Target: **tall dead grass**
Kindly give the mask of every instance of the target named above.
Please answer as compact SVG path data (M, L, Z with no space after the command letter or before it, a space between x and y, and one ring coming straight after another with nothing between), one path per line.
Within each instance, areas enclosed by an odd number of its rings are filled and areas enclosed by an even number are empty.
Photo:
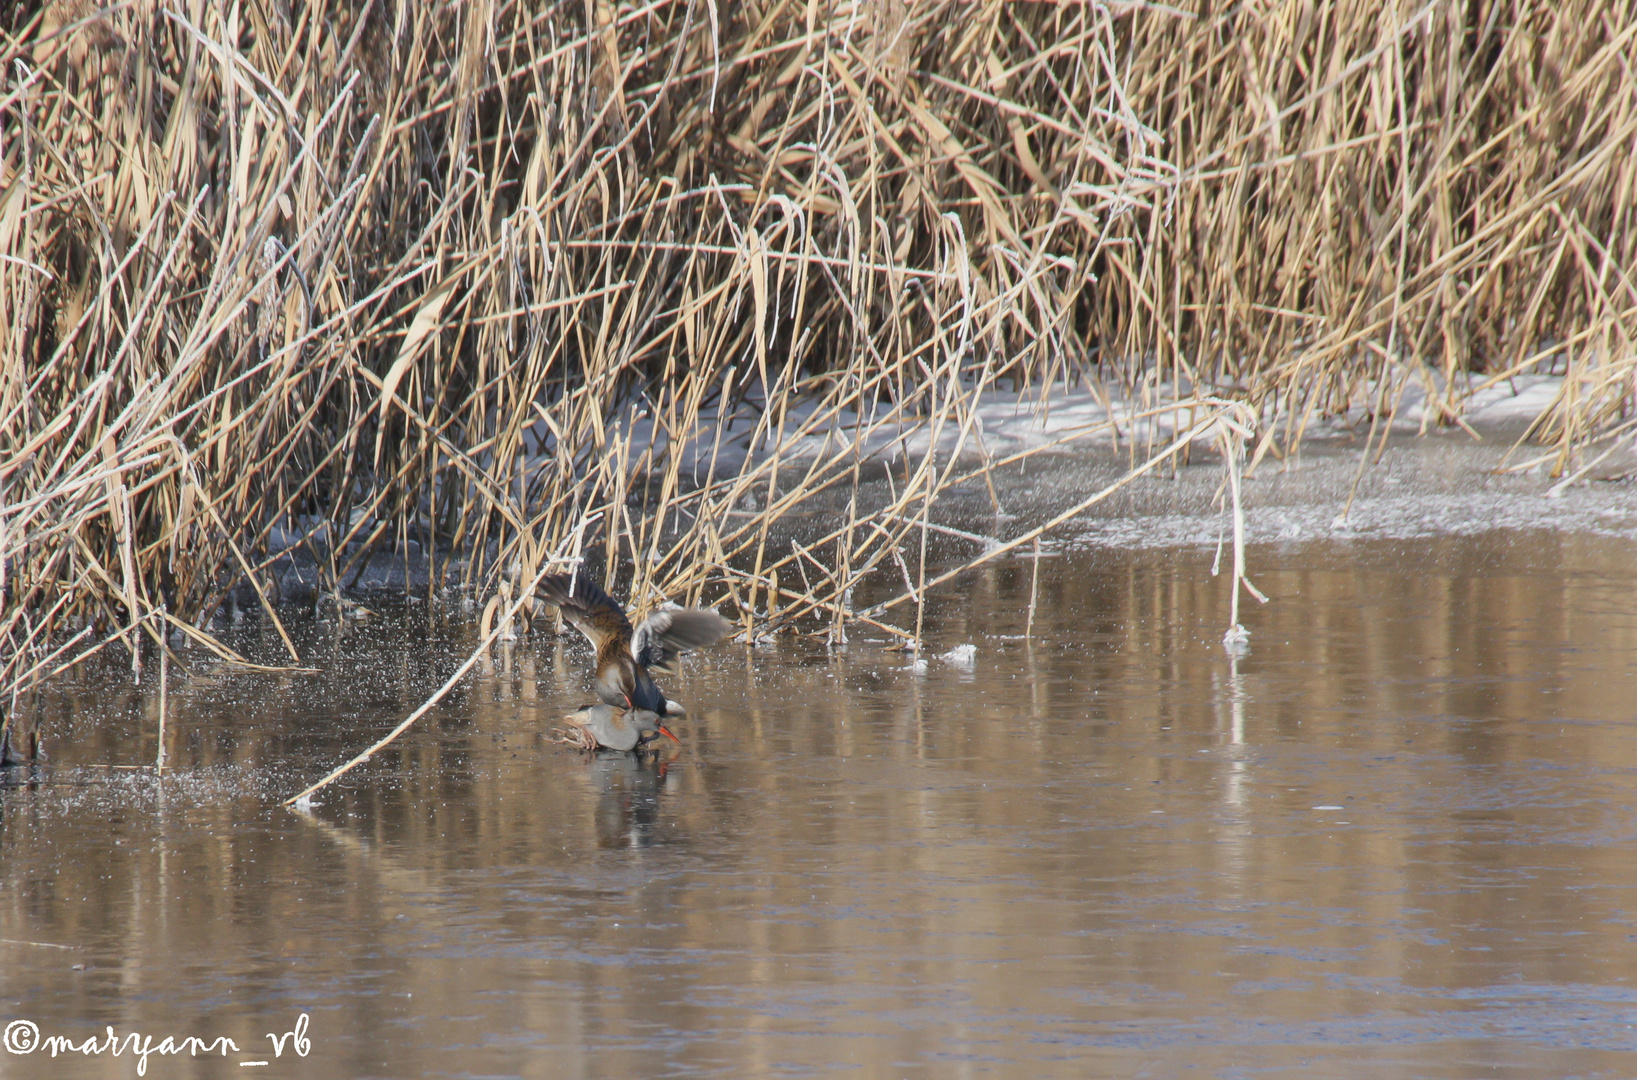
M1070 319L1104 220L1156 192L1152 136L1117 92L1112 19L1097 7L645 4L227 5L198 3L49 4L18 21L6 50L3 318L7 326L0 408L10 678L42 668L28 647L85 618L129 643L183 633L224 655L207 622L229 591L249 582L273 626L280 624L271 563L292 541L318 561L328 590L343 589L361 559L414 542L484 591L532 578L546 553L598 542L636 601L725 589L749 627L808 614L846 623L851 583L896 559L955 463L929 455L906 473L889 508L850 517L815 547L768 547L778 519L810 493L858 478L861 440L886 433L971 441L974 400L998 378L1044 381L1082 363L1084 348ZM1056 179L1016 184L990 149L994 123L1049 151ZM753 455L720 445L722 421L736 414L754 422ZM810 436L818 452L788 459L780 448ZM1076 55L1042 53L1040 41L1080 42Z
M1363 403L1375 414L1391 415L1406 384L1425 382L1438 419L1457 423L1469 391L1537 369L1566 374L1560 396L1532 433L1557 448L1559 472L1584 441L1623 425L1632 414L1637 285L1631 273L1637 240L1637 81L1632 72L1637 6L1627 0L1306 2L1200 5L1190 15L1164 19L1137 10L1119 20L1126 92L1140 117L1166 136L1163 153L1182 168L1161 213L1124 217L1098 264L1103 286L1092 293L1094 335L1134 383L1158 370L1242 393L1281 418L1263 437L1293 441L1311 418Z
M1287 440L1313 415L1366 395L1384 415L1406 379L1432 370L1451 416L1472 372L1499 379L1550 356L1568 364L1565 398L1540 429L1566 448L1626 416L1631 386L1631 12L1614 3L1240 6L1193 14L1158 5L1018 4L994 0L419 4L194 0L57 1L11 14L0 94L0 575L0 686L38 681L102 640L169 642L178 634L237 661L210 633L211 614L246 585L281 635L275 559L294 544L338 593L374 553L418 549L501 606L549 560L597 545L632 600L726 598L752 634L803 621L837 637L858 619L915 640L925 596L928 514L964 452L984 453L974 405L985 389L1112 376L1145 405L1189 400L1187 428L1162 454L1276 409ZM895 475L889 506L846 509L814 543L781 540L779 522L813 492L857 486L864 443L916 436L935 448ZM880 572L902 576L902 595L870 612L850 606L856 582ZM743 455L722 434L733 415L755 428Z

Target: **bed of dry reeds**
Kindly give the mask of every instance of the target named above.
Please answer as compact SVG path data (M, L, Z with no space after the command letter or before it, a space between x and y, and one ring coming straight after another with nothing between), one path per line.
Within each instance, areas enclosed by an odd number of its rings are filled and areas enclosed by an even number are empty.
M192 0L59 0L6 15L0 111L0 575L0 683L14 690L108 641L189 642L236 659L209 631L226 597L247 591L278 627L277 559L292 548L336 594L381 552L431 552L434 582L462 581L498 607L547 565L597 547L617 595L722 602L753 634L797 624L836 635L857 619L912 641L925 589L928 518L941 490L987 460L973 408L984 391L1091 381L1142 406L1192 401L1163 455L1211 433L1232 444L1263 416L1262 447L1296 439L1309 417L1362 401L1385 417L1407 379L1429 379L1452 419L1468 386L1551 362L1571 376L1538 433L1567 449L1624 422L1632 393L1633 11L1614 2L1244 5L1188 12L1160 5L1022 4L993 0L434 4ZM842 498L832 527L794 542L779 522L813 493L856 490L867 444L914 437L935 448L895 471L885 507ZM852 587L872 573L902 580L897 600L856 611ZM985 559L1033 539L1033 530L979 552ZM726 420L754 429L724 447Z
M1132 219L1129 246L1111 251L1095 302L1100 342L1142 370L1160 368L1240 390L1258 403L1278 403L1282 424L1269 437L1295 438L1311 416L1359 404L1390 415L1406 381L1424 381L1446 421L1458 422L1464 395L1483 384L1546 368L1566 375L1558 402L1541 417L1533 434L1558 448L1559 471L1580 444L1624 424L1631 414L1637 319L1637 155L1637 5L1628 0L1343 2L1201 6L1196 17L1135 14L1119 21L1129 49L1124 88L1139 116L1166 136L1163 152L1182 169L1165 213Z

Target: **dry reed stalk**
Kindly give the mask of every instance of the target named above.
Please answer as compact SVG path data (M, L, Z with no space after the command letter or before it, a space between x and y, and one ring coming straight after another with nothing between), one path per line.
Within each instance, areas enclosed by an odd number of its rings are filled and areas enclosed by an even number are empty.
M169 666L168 661L170 653L168 641L159 648L160 660L158 699L158 724L156 758L154 767L156 775L163 775L165 765L168 703ZM169 627L162 627L162 635L166 640L169 636ZM163 604L160 612L164 614Z
M1250 581L1245 572L1245 527L1241 483L1245 445L1255 432L1240 422L1243 418L1229 415L1220 419L1217 432L1218 445L1226 464L1226 481L1231 506L1233 542L1229 624L1223 640L1229 652L1236 655L1248 650L1249 632L1239 621L1239 605L1241 588L1249 592L1263 604L1268 600Z
M320 779L284 801L283 805L305 810L311 806L311 796L363 763L394 741L417 720L433 708L479 661L488 657L490 648L504 633L548 570L555 565L566 564L566 559L548 559L533 578L527 590L508 606L493 629L486 629L478 646L433 694L389 733Z
M1026 620L1025 639L1032 642L1032 628L1036 612L1038 593L1039 570L1041 558L1039 538L1037 535L1033 540L1032 545L1031 588Z

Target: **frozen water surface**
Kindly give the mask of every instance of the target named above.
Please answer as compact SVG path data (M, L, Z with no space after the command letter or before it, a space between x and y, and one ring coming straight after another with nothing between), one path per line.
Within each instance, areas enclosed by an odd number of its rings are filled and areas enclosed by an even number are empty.
M1273 602L1244 609L1252 651L1225 654L1226 578L1209 576L1222 518L1208 506L1222 473L1203 452L1175 478L1153 478L1055 534L1042 560L1032 637L1024 637L1033 559L1001 558L942 589L927 611L927 664L917 665L855 627L844 649L795 638L697 655L664 689L690 706L681 751L660 759L584 755L546 740L557 714L590 698L584 646L536 631L498 654L398 743L297 815L277 803L408 715L468 653L476 630L456 608L371 600L379 618L345 626L289 615L315 675L234 673L193 654L171 685L167 776L103 767L153 760L158 695L117 666L84 671L40 698L49 763L0 789L0 1017L74 1042L114 1033L235 1040L236 1054L147 1060L148 1076L364 1076L1631 1077L1637 1067L1637 518L1616 457L1590 483L1546 500L1547 477L1491 474L1505 444L1440 437L1393 443L1340 522L1357 457L1318 446L1288 465L1265 458L1250 482L1250 574ZM1059 459L1006 475L999 519L981 482L950 502L948 522L976 536L1015 530L1072 503L1116 473L1110 463ZM134 1058L39 1050L0 1056L0 1076L131 1077ZM234 644L277 663L277 638L250 619ZM270 1043L307 1013L307 1055ZM972 542L944 534L936 557L961 558Z

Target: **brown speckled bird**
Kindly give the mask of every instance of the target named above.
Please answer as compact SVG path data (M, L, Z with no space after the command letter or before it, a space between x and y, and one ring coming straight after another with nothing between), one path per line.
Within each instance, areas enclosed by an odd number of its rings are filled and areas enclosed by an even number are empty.
M681 653L716 643L729 633L733 626L716 612L705 609L676 609L655 611L634 629L621 608L585 572L578 570L572 575L548 575L540 583L539 592L562 610L563 616L589 640L596 652L595 690L603 702L618 709L650 712L660 719L683 712L680 707L664 698L650 675L650 669L668 671Z

